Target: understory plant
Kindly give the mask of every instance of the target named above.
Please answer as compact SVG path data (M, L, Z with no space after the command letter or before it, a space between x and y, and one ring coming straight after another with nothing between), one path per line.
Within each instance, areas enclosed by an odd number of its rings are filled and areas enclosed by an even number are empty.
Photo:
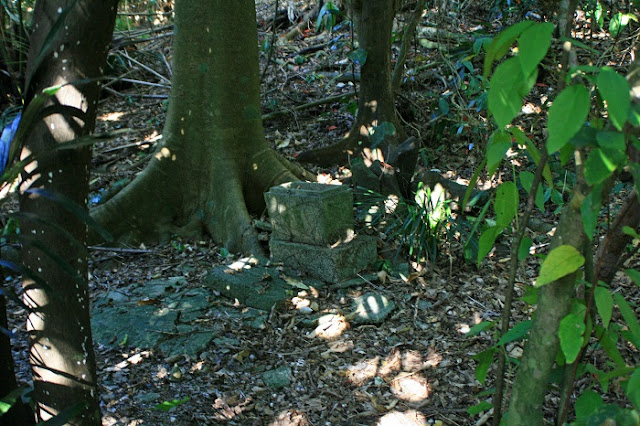
M480 235L477 261L479 266L499 238L512 238L508 286L505 290L505 307L500 321L482 322L472 329L471 336L495 329L496 343L474 357L478 363L477 379L485 385L491 363L498 359L494 395L469 411L475 414L493 407L495 424L542 424L545 397L552 386L558 388L561 398L556 414L556 424L563 424L573 412L574 424L638 424L640 420L640 367L620 349L640 350L640 326L637 315L637 300L629 293L614 291L610 285L614 275L607 266L619 258L638 235L637 193L640 180L639 151L640 108L631 94L638 84L639 61L633 63L626 78L610 66L579 66L569 53L563 65L565 72L546 112L547 138L539 149L527 133L512 122L522 108L523 98L529 95L537 80L539 65L550 50L554 28L552 24L523 21L504 30L491 41L485 60L484 76L491 76L487 107L497 126L487 145L484 164L488 175L494 175L512 148L523 149L536 166L535 173L513 169L511 178L500 183L493 195L492 208L493 219ZM566 180L549 166L549 158L558 161L564 169L571 168L575 176L571 199L563 205L555 233L548 241L548 252L537 255L541 260L535 281L522 300L536 307L531 319L514 324L510 318L518 265L532 261L532 239L527 227L535 208L545 209L545 193L557 197ZM617 177L624 169L632 175L635 184L626 202L637 208L623 208L608 227L603 227L601 214ZM517 371L507 412L502 418L505 373L507 364L513 364ZM607 404L605 395L614 381L627 399L622 405ZM527 339L522 357L516 360L506 350L506 344ZM640 286L640 271L627 268L626 273L633 283ZM573 405L572 397L576 380L580 380L579 396ZM567 44L585 46L567 38Z

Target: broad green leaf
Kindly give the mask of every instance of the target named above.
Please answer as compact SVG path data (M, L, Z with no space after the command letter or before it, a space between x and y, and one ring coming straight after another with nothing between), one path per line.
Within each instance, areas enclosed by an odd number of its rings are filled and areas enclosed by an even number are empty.
M526 192L530 193L533 183L534 176L533 173L526 171L522 171L519 176L521 185ZM544 196L543 191L541 185L538 185L536 192L535 200L535 204L540 210L544 212Z
M584 173L586 182L590 185L595 185L603 182L613 174L617 167L616 164L611 161L599 147L590 152L585 163L585 168Z
M530 249L533 243L532 239L529 237L523 237L520 243L520 245L518 251L518 260L521 261L525 259L529 254Z
M630 332L633 336L636 341L640 341L640 326L633 310L623 296L619 293L615 293L614 298L619 310L625 321Z
M612 37L617 37L622 30L627 26L630 20L638 21L637 20L636 16L632 14L624 14L620 12L614 14L611 19L609 25L609 31Z
M537 68L529 75L524 74L518 57L514 57L506 60L497 67L490 81L490 88L488 96L488 108L493 115L499 127L502 128L509 124L522 108L522 99L531 89L537 77Z
M597 81L598 90L606 103L610 119L614 125L618 130L622 129L629 115L631 103L629 84L625 78L610 67L603 67L602 71L598 74Z
M486 380L487 373L490 366L492 364L494 355L497 349L492 347L488 349L473 356L472 357L478 364L476 368L476 378L480 383L484 385Z
M577 358L583 345L583 336L585 329L585 325L582 317L572 313L563 318L560 324L558 334L561 347L567 363L573 363Z
M367 52L365 49L359 48L358 49L349 53L348 58L357 65L362 66L366 63L367 56Z
M627 274L633 281L637 286L640 286L640 271L639 271L632 269L627 269L626 272Z
M534 70L545 56L551 44L551 37L554 29L554 25L550 23L543 23L530 26L522 32L518 40L518 54L524 75L527 75Z
M505 29L500 33L494 37L487 49L487 53L485 57L483 74L484 78L488 78L493 62L502 58L509 50L515 41L523 31L530 27L534 23L531 21L522 21Z
M384 141L386 137L395 135L396 129L393 123L385 121L381 123L373 128L373 133L371 136L371 140L370 144L372 149L376 148L378 145Z
M596 139L598 144L609 160L616 165L617 168L621 168L626 164L627 158L625 134L615 131L599 131L596 135Z
M636 367L635 371L633 373L629 379L626 386L626 392L627 396L632 403L636 409L640 409L640 367Z
M477 263L479 267L484 258L491 250L495 242L495 241L501 230L494 226L485 230L480 236L478 242L478 254Z
M473 416L489 410L493 408L493 404L492 404L487 401L481 401L481 402L467 409L467 413Z
M623 233L632 237L640 240L640 235L632 228L628 226L624 226L622 230L623 230Z
M583 85L574 85L566 88L557 96L549 110L548 121L547 125L548 129L549 137L547 141L547 149L550 154L554 153L564 147L567 142L580 130L586 120L590 106L589 92Z
M560 245L549 252L540 269L540 274L536 282L536 286L539 287L557 280L578 270L583 265L585 260L578 250L571 246L567 245Z
M507 128L519 145L524 145L527 151L533 160L536 165L539 165L541 155L538 149L532 141L532 140L527 137L522 130L514 126ZM548 164L546 164L542 174L544 178L550 186L553 186L553 182L550 168Z
M170 401L168 400L156 405L154 408L157 410L163 411L167 412L173 408L188 402L191 398L188 396L181 399L175 399Z
M482 332L494 326L495 326L495 322L491 321L483 321L471 327L471 328L468 333L465 334L465 337L473 337L478 335Z
M510 224L517 213L519 205L518 191L515 183L507 181L502 183L496 190L496 196L494 204L494 209L496 213L496 225L501 229L503 229Z
M503 335L495 346L500 346L513 341L519 340L524 338L532 327L533 321L531 320L526 320L516 324Z
M612 316L613 308L613 299L609 290L605 287L597 286L595 289L595 301L598 312L602 320L604 328L608 328Z
M577 399L575 404L576 418L585 418L596 411L603 403L602 397L598 393L591 390L585 390Z
M489 175L492 176L503 159L506 153L511 146L511 136L506 132L498 130L493 133L489 139L486 158L487 160L487 170Z
M609 330L602 327L596 324L596 335L599 339L600 345L609 358L612 360L617 367L622 367L626 365L626 363L619 351L617 344L618 339L617 335Z

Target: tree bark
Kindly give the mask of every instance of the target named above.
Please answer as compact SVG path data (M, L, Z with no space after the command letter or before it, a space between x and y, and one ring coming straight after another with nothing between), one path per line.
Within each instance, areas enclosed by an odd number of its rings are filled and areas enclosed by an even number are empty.
M392 85L391 43L392 29L395 12L395 2L386 0L369 0L367 1L355 1L351 4L360 48L367 52L366 61L362 64L358 103L358 111L354 125L341 141L328 147L301 153L298 157L299 161L316 163L322 165L330 165L362 154L368 167L375 162L388 163L398 169L405 184L410 180L414 170L418 151L415 146L401 152L396 150L407 138L397 116ZM392 123L396 131L394 135L387 135L382 142L372 149L370 131L383 123Z
M206 232L231 251L261 252L256 230L251 225L251 213L260 214L264 208L263 192L271 186L296 179L291 167L266 145L262 124L259 91L258 49L254 4L251 0L198 2L177 0L175 6L174 70L169 108L161 145L148 166L131 184L109 201L95 209L92 216L121 241L163 241L175 234L196 238Z
M72 407L79 409L78 415L66 423L74 425L100 425L100 417L96 370L89 316L87 249L87 226L84 220L66 209L71 203L86 208L89 176L90 149L56 150L57 144L70 141L93 130L99 93L98 82L110 42L116 14L117 0L70 0L61 2L37 1L34 13L34 31L32 35L27 68L27 79L30 83L26 95L27 103L45 88L55 85L64 85L48 102L43 111L44 116L29 129L26 138L24 155L34 153L38 158L26 166L20 190L21 210L38 216L41 221L23 220L20 228L24 235L37 237L39 243L60 258L54 259L37 245L24 245L23 254L24 264L46 281L46 287L27 277L24 282L24 300L30 310L27 323L37 420L43 422ZM61 194L69 200L66 204L50 200L45 194ZM61 233L53 225L61 226L68 234Z

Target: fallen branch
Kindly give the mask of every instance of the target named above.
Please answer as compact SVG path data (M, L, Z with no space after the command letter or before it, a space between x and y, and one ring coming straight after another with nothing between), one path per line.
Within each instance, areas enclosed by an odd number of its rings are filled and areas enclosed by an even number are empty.
M321 99L301 105L299 105L289 109L276 111L263 115L262 120L266 121L285 115L295 112L298 112L309 108L343 100L348 99L356 95L351 92L349 93L343 94Z

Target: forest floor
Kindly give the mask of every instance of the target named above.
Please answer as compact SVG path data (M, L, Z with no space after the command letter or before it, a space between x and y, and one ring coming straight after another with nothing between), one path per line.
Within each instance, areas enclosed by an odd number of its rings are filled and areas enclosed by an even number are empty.
M168 355L154 347L130 347L126 332L110 345L96 344L104 425L169 424L291 425L320 424L366 425L483 424L491 418L487 410L471 415L467 410L490 396L480 394L493 386L491 371L485 386L476 380L474 356L493 344L490 331L467 337L470 327L500 316L508 274L509 238L505 237L480 268L464 259L463 244L452 221L448 238L442 237L437 258L423 264L413 263L398 238L388 238L383 225L366 231L379 237L380 263L387 271L371 270L374 276L351 288L292 288L292 300L286 307L265 313L264 320L253 327L242 317L248 309L211 291L207 298L210 308L189 322L199 330L216 329L216 339L203 351L194 355ZM472 38L491 33L498 24L492 11L475 8L428 12L421 22L407 64L407 80L398 97L398 108L407 132L424 142L423 168L438 169L448 178L465 184L480 162L486 134L483 112L476 112L477 103L482 102L478 81L482 58L474 55ZM350 96L293 112L293 107L354 91L354 83L341 74L352 72L347 56L353 47L347 26L332 33L315 33L313 21L307 31L278 47L262 82L266 137L271 146L292 159L299 151L339 141L353 121L354 103ZM91 197L96 202L109 196L109 188L126 183L144 167L162 133L170 76L171 46L168 27L146 35L139 26L135 31L120 34L122 43L111 54L113 68L131 69L127 79L150 82L156 86L127 82L113 83L100 104L98 130L131 129L112 141L95 145ZM90 285L94 301L113 291L135 299L148 281L181 276L181 290L202 288L203 277L215 266L228 264L239 258L208 241L188 241L176 237L167 245L92 249ZM305 315L295 304L306 299L316 312L347 312L355 298L369 292L385 295L396 307L381 324L353 325L344 317L343 332L331 336L303 325ZM272 2L257 2L261 47L270 41ZM516 282L516 296L523 296L535 277L536 258L520 268ZM307 165L324 182L338 183L349 176L349 166L323 170ZM21 382L29 383L26 343L18 339L14 348ZM280 387L264 384L265 372L283 372L285 383ZM514 321L526 319L531 315L524 301L515 303ZM537 214L537 219L553 228L556 218L552 210ZM506 345L507 354L517 359L523 351L519 342ZM165 303L161 300L139 297L138 305ZM268 47L260 51L261 69L265 69ZM284 34L292 28L287 22L277 33ZM475 69L467 70L460 60L465 58ZM402 26L410 16L410 12L399 16ZM558 396L551 396L548 405L556 405ZM447 29L433 37L432 28ZM543 81L540 91L554 83ZM128 42L146 37L146 42ZM544 242L536 247L544 253Z

